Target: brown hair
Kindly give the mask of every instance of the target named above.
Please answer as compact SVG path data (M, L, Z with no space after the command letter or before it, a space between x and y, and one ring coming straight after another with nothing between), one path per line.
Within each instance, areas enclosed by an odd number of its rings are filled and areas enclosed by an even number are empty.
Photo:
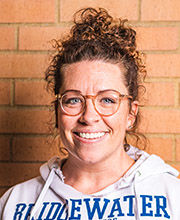
M119 19L118 22L111 17L105 9L100 8L97 10L93 8L88 8L78 11L74 16L74 22L75 24L71 29L69 36L67 36L65 40L61 40L55 41L56 53L53 57L47 70L45 78L50 89L52 90L55 95L58 94L62 84L62 68L65 64L69 64L84 60L101 60L112 63L121 63L125 68L125 83L128 89L129 95L132 96L132 101L139 100L139 97L142 80L146 74L145 66L143 63L142 54L137 50L136 43L136 32L131 28L126 26L125 24L127 20L123 20ZM138 111L136 121L131 129L126 134L125 142L131 136L135 137L136 141L137 148L143 137L145 136L137 132L140 116ZM56 99L54 102L55 106L56 120L56 127L58 127L57 112L58 103Z

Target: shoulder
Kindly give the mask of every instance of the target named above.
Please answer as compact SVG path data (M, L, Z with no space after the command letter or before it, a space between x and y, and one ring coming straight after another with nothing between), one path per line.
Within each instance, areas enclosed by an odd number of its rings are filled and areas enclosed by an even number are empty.
M169 199L174 199L177 203L177 199L180 203L180 197L177 195L180 195L180 179L177 178L177 177L167 173L162 173L158 174L152 175L140 181L138 181L137 186L139 190L142 194L147 194L147 191L149 194L156 195L163 195L167 197Z
M163 186L164 184L167 190L168 191L172 194L173 192L176 196L176 194L180 194L180 179L175 176L174 176L170 174L166 173L163 175L161 175L162 180L160 181L163 182Z
M180 190L180 179L175 176L172 175L168 173L163 173L165 174L158 174L160 175L156 177L163 186L164 184L167 188L171 188L171 191L174 187L174 189L179 190Z
M43 180L41 177L38 177L31 179L22 183L20 183L10 188L0 199L0 205L2 210L6 205L14 203L12 204L14 204L19 201L23 201L30 200L33 202L37 197L37 196L42 189L44 181Z
M163 195L167 197L168 198L176 198L176 200L180 201L180 198L177 197L177 194L180 194L180 181L177 177L179 174L179 172L171 166L163 161L161 158L155 155L151 155L147 157L146 158L146 154L145 157L139 158L142 160L141 164L137 169L136 176L135 180L139 191L143 193L144 194L148 192L149 193L153 195Z

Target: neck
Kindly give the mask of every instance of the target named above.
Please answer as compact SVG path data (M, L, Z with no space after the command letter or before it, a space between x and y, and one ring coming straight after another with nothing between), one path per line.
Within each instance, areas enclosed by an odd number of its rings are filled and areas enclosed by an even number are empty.
M114 183L120 179L130 168L134 163L134 160L131 158L123 151L121 155L113 160L108 161L108 159L105 161L92 164L85 163L76 159L77 158L71 158L71 157L67 160L62 169L63 173L65 177L65 183L72 186L74 188L79 191L80 191L85 194L91 194L99 191Z

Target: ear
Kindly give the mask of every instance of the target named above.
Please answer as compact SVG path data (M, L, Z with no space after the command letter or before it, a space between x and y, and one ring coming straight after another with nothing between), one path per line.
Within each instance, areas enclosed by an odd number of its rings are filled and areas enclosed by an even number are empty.
M135 122L138 111L138 107L139 103L138 101L135 101L131 102L131 104L130 109L127 121L127 125L126 129L128 130L132 128L134 123Z

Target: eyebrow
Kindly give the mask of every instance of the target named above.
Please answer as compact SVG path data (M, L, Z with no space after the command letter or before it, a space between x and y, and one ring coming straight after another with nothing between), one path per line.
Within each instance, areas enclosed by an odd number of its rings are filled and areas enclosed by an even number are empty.
M66 90L60 95L62 95L68 92L74 92L81 93L81 91L80 90L76 90L70 89L71 90Z
M79 90L71 89L70 90L66 90L60 95L62 95L68 92L74 92L82 94L83 93ZM119 91L112 89L104 89L106 90L101 90L97 92L97 94L108 91L120 92Z

